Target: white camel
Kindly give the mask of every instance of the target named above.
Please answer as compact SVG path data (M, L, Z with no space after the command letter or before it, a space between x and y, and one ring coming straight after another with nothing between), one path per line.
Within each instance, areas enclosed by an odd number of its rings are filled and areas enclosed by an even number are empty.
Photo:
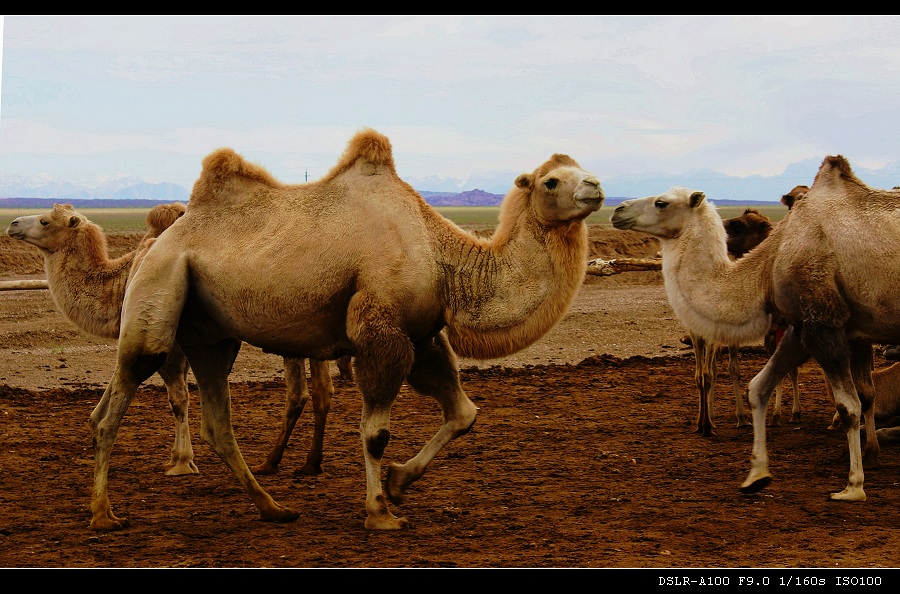
M107 240L101 228L79 213L70 204L57 204L49 212L15 218L7 229L8 236L35 245L43 255L48 287L57 310L68 320L85 332L105 338L118 339L122 304L127 280L144 253L163 232L185 212L185 204L176 202L154 206L146 217L147 231L135 249L115 259L109 258ZM165 364L157 371L165 384L175 424L175 439L165 475L178 476L198 473L191 441L188 416L189 396L187 383L188 363L181 350L174 349ZM285 410L281 430L265 461L253 470L260 474L276 473L293 428L311 395L306 378L304 359L284 360L287 391ZM305 463L294 474L312 475L322 473L323 441L326 419L334 391L328 361L309 360L315 422L312 443ZM342 375L347 375L346 361L341 361Z
M205 158L185 215L163 235L145 257L128 288L124 302L116 372L91 419L96 440L91 529L105 531L123 529L128 522L112 514L107 485L111 450L123 415L137 388L178 344L188 356L200 391L202 436L233 471L266 521L293 521L300 514L276 502L256 481L241 454L231 426L228 374L242 340L283 356L325 359L354 355L355 381L364 398L360 428L366 479L366 529L405 529L409 522L388 510L388 499L397 505L445 444L471 430L478 409L461 388L456 355L485 359L504 356L531 345L553 327L567 311L585 276L588 244L585 218L600 207L604 199L598 180L567 155L555 154L532 173L520 174L502 204L499 225L490 239L477 238L440 216L396 173L389 139L370 129L355 134L338 163L319 182L283 185L260 166L249 163L231 149L219 149ZM436 398L443 412L443 425L418 454L404 464L390 464L382 490L382 461L390 436L390 409L404 380L416 391Z
M806 197L798 201L770 236L741 260L729 260L721 217L702 192L676 187L663 194L624 202L616 210L612 218L614 227L648 232L661 239L664 281L669 299L678 318L693 332L716 342L741 344L761 339L769 326L771 312L779 312L790 325L772 358L750 383L749 400L753 417L754 442L750 473L740 487L743 493L756 493L771 483L766 444L765 410L772 391L787 373L812 356L824 371L834 391L836 403L847 438L850 466L847 488L830 496L835 500L865 501L863 459L860 437L860 414L865 414L867 463L876 464L879 450L874 425L872 380L873 342L891 343L900 338L900 303L895 296L900 279L900 193L870 188L855 176L843 156L826 157Z

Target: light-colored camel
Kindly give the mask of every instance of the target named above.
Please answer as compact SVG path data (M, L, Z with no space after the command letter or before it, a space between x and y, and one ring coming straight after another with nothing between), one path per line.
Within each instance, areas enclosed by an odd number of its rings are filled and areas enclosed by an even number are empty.
M824 371L834 391L836 403L847 437L850 466L847 488L830 496L835 500L865 501L863 459L860 437L860 417L864 413L867 431L866 460L876 465L879 450L874 428L872 378L873 342L891 343L900 338L900 301L895 298L900 279L900 192L870 188L855 176L848 162L841 156L826 157L806 197L797 202L768 238L741 260L729 260L721 218L702 192L676 187L661 195L623 202L611 218L616 228L642 230L661 239L664 277L668 298L679 319L692 331L712 341L740 344L761 339L769 326L770 313L778 311L790 325L773 356L749 384L749 400L753 417L754 442L750 473L739 490L752 494L771 484L764 417L770 394L787 373L812 356Z
M106 238L101 228L67 204L57 204L49 212L15 218L7 229L8 236L36 246L42 252L49 291L58 311L68 320L85 332L105 338L118 338L121 309L127 280L144 253L161 233L185 213L185 205L178 202L154 206L146 217L147 231L135 249L115 259L109 258ZM181 350L175 349L158 372L165 385L175 424L175 440L165 473L168 477L199 473L194 458L188 418L189 396L187 383L188 363ZM276 472L291 433L310 395L305 373L305 360L284 359L287 393L284 417L280 433L265 462L254 469L258 474L269 474ZM321 472L322 446L326 419L334 391L328 362L311 360L312 397L315 417L313 441L305 463L295 474L317 474ZM347 373L346 362L341 362L343 375Z
M682 340L692 346L695 356L695 382L699 395L699 403L696 432L705 437L715 435L714 407L714 395L717 376L717 361L721 345L708 341L703 337L689 332L689 336ZM733 259L741 258L765 239L771 232L773 225L769 219L754 209L746 209L742 215L723 221L726 232L726 243L728 255ZM735 404L736 427L752 426L744 406L739 357L739 345L725 345L728 355L728 367ZM779 316L773 316L772 324L764 339L764 345L769 355L773 353L778 339L783 332L783 325ZM797 370L789 374L792 384L794 397L792 413L792 423L800 420ZM770 425L779 426L782 404L782 386L780 382L776 389L776 399Z
M228 374L242 341L284 356L329 359L348 354L354 356L355 381L363 396L360 430L365 465L367 528L385 530L406 528L409 521L390 512L387 501L400 504L408 488L447 443L471 430L478 410L460 386L457 356L486 359L504 356L529 346L554 327L568 309L585 276L588 244L585 217L600 208L604 198L598 180L567 155L556 154L532 172L519 175L503 202L498 226L491 238L477 238L440 216L396 173L390 143L386 137L368 128L355 135L335 167L318 182L285 185L229 148L215 151L205 158L186 213L150 249L129 286L124 302L116 372L91 420L95 431L95 458L91 529L120 530L128 523L112 514L107 485L111 450L123 415L137 388L178 344L188 356L200 391L202 436L238 477L264 521L294 521L300 514L279 504L259 485L242 457L231 426ZM443 425L418 454L404 464L391 463L382 489L382 461L390 436L390 410L404 380L419 393L436 398L443 412Z

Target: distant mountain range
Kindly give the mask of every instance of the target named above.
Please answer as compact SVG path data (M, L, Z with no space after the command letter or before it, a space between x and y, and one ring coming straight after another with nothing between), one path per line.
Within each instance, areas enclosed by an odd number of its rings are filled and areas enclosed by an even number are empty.
M822 159L809 159L787 166L782 174L769 177L758 175L744 177L730 176L710 170L694 170L679 174L647 173L612 176L599 175L609 205L624 199L658 194L673 186L684 186L701 190L715 203L762 204L777 204L781 197L797 185L811 185ZM153 204L176 201L188 202L191 188L170 182L148 183L134 177L120 178L93 186L77 185L45 177L28 178L0 173L0 204L7 206L13 201L20 207L28 200L46 199L51 202L65 202L76 206L84 201L90 206L117 206ZM414 188L430 188L419 192L427 202L435 206L494 206L499 204L515 176L498 173L494 175L482 174L464 181L433 177L407 180ZM854 167L855 174L872 188L891 188L900 184L900 164L892 164L876 170ZM485 189L460 190L465 186ZM46 201L34 204L46 205Z

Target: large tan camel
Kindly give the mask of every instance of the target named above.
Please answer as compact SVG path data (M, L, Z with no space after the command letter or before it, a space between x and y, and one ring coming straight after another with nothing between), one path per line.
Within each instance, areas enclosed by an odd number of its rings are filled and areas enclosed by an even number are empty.
M8 236L35 245L42 252L49 291L58 311L68 320L85 332L105 338L118 339L122 306L127 280L144 253L163 232L185 212L185 205L178 202L154 206L146 217L147 231L135 250L114 259L109 258L107 240L101 228L67 204L57 204L49 212L15 218L7 229ZM334 391L328 361L309 360L312 396L307 383L304 359L284 360L287 391L285 410L280 433L266 460L253 470L260 474L276 473L291 433L307 401L312 397L315 419L313 439L305 463L295 474L311 475L321 473L323 439L326 421ZM165 385L175 424L175 440L165 472L166 476L178 476L198 473L191 442L189 420L188 363L181 350L175 348L158 372Z
M715 342L740 344L761 340L769 326L771 312L779 312L790 325L770 360L750 383L749 398L753 419L754 442L750 473L739 489L744 493L756 493L771 483L766 442L765 410L771 393L787 373L811 357L822 367L831 385L847 439L850 462L848 485L831 499L849 501L865 501L862 447L860 443L860 414L866 415L866 459L876 464L879 449L874 429L872 372L873 342L890 343L900 338L900 301L895 297L900 278L900 192L870 188L855 176L848 162L841 156L826 157L807 195L797 202L768 238L746 256L733 262L728 257L722 219L702 192L675 187L664 194L623 202L611 217L614 227L648 232L661 239L664 283L676 316L693 332Z
M598 180L567 155L556 154L532 172L519 175L503 202L498 227L490 239L474 237L439 215L396 174L390 141L368 128L355 135L335 167L318 182L284 185L228 148L206 156L186 213L157 242L144 259L125 294L116 370L104 396L105 403L91 418L95 433L95 461L91 529L120 530L129 522L112 514L107 485L111 450L124 413L140 383L154 372L177 343L188 356L200 391L202 436L235 474L265 521L293 521L300 514L279 504L259 485L242 457L231 426L228 375L242 340L282 356L330 359L352 354L356 384L363 396L360 432L365 465L367 529L389 530L406 528L409 521L390 512L387 501L400 504L409 486L420 477L443 446L472 429L478 409L461 388L456 355L485 359L507 355L533 344L563 317L585 277L588 244L585 218L600 207L604 198ZM419 393L436 398L443 412L443 425L418 454L404 464L391 463L382 489L382 461L390 436L390 410L404 380Z

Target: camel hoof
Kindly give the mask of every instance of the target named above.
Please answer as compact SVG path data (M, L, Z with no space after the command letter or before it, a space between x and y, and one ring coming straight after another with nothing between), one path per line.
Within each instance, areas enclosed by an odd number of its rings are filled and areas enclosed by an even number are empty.
M772 483L773 477L768 474L755 479L748 478L741 486L739 491L743 494L754 494L765 488Z
M410 528L407 518L403 517L397 517L390 514L387 516L368 516L365 522L365 528L368 530L402 530Z
M793 424L801 424L802 422L800 413L798 413L791 416L790 423Z
M322 474L323 470L321 466L316 464L305 464L302 468L296 469L293 473L294 476L314 476Z
M199 470L193 462L188 463L172 465L165 473L165 476L183 476L200 474Z
M862 487L852 487L848 486L842 491L838 493L832 493L829 498L836 501L857 502L866 501L867 497Z
M251 472L255 475L273 475L279 473L279 467L276 465L270 465L265 463L258 466L251 468Z
M405 498L405 493L408 488L417 477L412 477L406 471L403 466L395 463L391 463L388 468L385 483L385 487L388 499L393 504L398 505L402 504Z
M279 506L271 510L260 511L260 520L268 522L289 522L297 520L299 517L299 512L293 510L282 506Z
M130 524L128 520L117 518L114 516L110 517L104 516L92 518L90 525L91 530L104 532L119 531L127 528Z

